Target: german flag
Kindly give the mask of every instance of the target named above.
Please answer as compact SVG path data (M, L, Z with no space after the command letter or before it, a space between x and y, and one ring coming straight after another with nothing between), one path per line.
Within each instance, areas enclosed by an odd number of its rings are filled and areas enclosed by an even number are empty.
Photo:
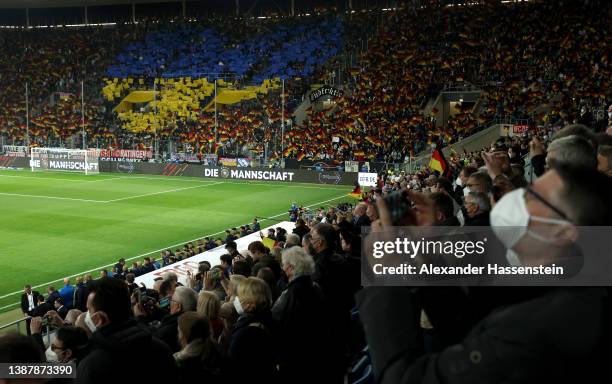
M448 169L448 165L446 161L442 152L442 151L436 149L434 150L433 150L431 159L429 164L429 168L437 171L442 175L446 175Z
M297 156L297 158L296 156L297 161L301 161L305 156L305 153L302 151L300 151Z
M348 196L356 199L360 199L361 197L361 190L360 186L356 180L355 185L353 191L347 194Z

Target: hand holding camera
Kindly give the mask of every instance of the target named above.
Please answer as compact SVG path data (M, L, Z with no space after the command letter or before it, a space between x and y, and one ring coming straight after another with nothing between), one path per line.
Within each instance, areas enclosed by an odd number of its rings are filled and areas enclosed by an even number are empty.
M39 334L42 332L42 328L46 325L42 317L32 317L30 321L30 333L33 334Z

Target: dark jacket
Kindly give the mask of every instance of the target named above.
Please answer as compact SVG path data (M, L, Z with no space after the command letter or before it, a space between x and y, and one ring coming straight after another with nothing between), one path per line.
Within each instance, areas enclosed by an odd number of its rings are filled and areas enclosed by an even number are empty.
M145 273L153 272L155 269L154 265L151 263L144 265L143 266L141 269L142 274L147 274Z
M180 351L180 346L178 342L178 317L183 313L181 312L177 313L168 315L163 318L159 327L154 333L154 336L165 343L170 349L174 353Z
M56 309L56 311L61 318L64 319L65 319L68 312L68 308L64 305L63 304L60 308Z
M322 289L324 300L323 310L327 317L331 332L331 336L326 344L327 351L332 355L332 359L336 362L335 366L336 370L329 372L328 377L330 381L336 382L338 378L343 376L343 364L347 364L344 360L348 350L350 326L350 312L354 304L353 296L360 286L360 277L358 263L355 268L350 260L341 255L336 254L327 249L315 256L315 271L312 278Z
M87 311L87 298L89 293L89 289L85 283L81 282L76 285L74 295L74 308L78 309L84 312Z
M538 155L531 157L530 162L531 162L531 166L536 177L538 177L542 175L545 171L546 158L546 154L541 154L543 155Z
M299 238L302 239L304 235L310 232L310 230L306 225L300 225L302 226L297 226L291 231L301 237Z
M227 372L225 359L224 359L214 343L210 340L204 342L201 338L193 341L174 355L175 360L178 368L178 376L177 383L191 384L199 382L209 384L220 383L224 383L223 377Z
M368 226L372 223L371 222L368 216L364 214L364 215L361 216L357 218L354 218L354 225L356 228L356 229L360 231L360 228L363 226Z
M30 311L28 311L29 307L29 303L28 298L25 292L21 295L21 308L22 312L31 315ZM38 291L32 291L33 301L34 307L36 307L38 302L38 299L40 295Z
M490 217L489 212L485 212L472 217L467 216L465 220L465 226L490 226Z
M325 378L324 364L331 361L330 356L326 356L327 350L323 347L331 335L327 317L323 310L323 296L321 290L312 280L310 276L298 276L289 282L287 288L281 295L272 309L272 315L279 327L279 347L282 352L279 357L279 367L282 382L305 383L323 382ZM307 361L316 355L320 369L304 369L303 362Z
M50 304L52 307L55 301L55 300L61 297L61 296L58 290L54 291L46 297L45 303Z
M610 305L604 289L595 287L546 289L542 293L513 304L499 308L484 318L458 343L447 347L438 353L423 354L420 323L421 307L410 287L368 287L357 295L361 319L365 330L377 384L392 383L563 383L590 382L595 374L605 374L597 382L610 382L611 375L605 362L611 352L604 344L609 343L610 315L606 307Z
M271 383L276 382L277 375L276 366L278 348L276 346L276 342L274 334L275 330L275 326L271 316L271 312L269 310L262 313L245 313L239 317L233 328L230 340L229 353L229 357L232 365L241 368L235 370L233 382Z
M32 311L31 316L36 317L40 317L44 316L47 312L54 309L54 306L51 305L44 302L34 307L36 308Z
M113 372L120 372L121 382L146 383L162 382L169 383L176 381L176 366L171 352L166 345L154 337L148 329L140 326L133 319L121 324L111 324L95 332L90 339L88 344L89 352L81 361L77 368L77 377L74 383L96 383L105 384L109 382L109 374ZM130 369L119 369L128 364Z
M275 280L277 281L280 279L282 271L281 267L277 260L273 256L269 255L264 255L253 265L251 273L252 276L257 276L258 271L262 268L266 267L270 268L273 272L275 276Z

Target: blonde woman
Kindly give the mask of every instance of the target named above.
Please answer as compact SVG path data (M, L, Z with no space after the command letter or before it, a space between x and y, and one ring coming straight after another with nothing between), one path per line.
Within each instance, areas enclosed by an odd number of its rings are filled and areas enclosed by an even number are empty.
M197 311L198 315L206 318L209 320L213 338L213 339L217 341L223 330L223 321L219 316L221 307L221 303L218 297L215 293L208 291L201 291L198 296Z
M250 277L239 283L234 305L237 312L240 316L233 328L229 348L229 358L242 368L236 372L236 380L247 380L251 382L268 382L277 376L276 365L277 361L276 354L275 328L271 314L272 297L269 286L261 279L254 277Z

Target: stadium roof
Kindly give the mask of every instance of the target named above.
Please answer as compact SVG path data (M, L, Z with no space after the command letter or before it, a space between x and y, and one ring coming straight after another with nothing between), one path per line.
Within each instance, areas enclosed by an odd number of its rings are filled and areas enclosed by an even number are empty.
M113 5L139 3L181 2L183 0L2 0L0 3L0 8L44 8L67 7L99 6L102 5Z

